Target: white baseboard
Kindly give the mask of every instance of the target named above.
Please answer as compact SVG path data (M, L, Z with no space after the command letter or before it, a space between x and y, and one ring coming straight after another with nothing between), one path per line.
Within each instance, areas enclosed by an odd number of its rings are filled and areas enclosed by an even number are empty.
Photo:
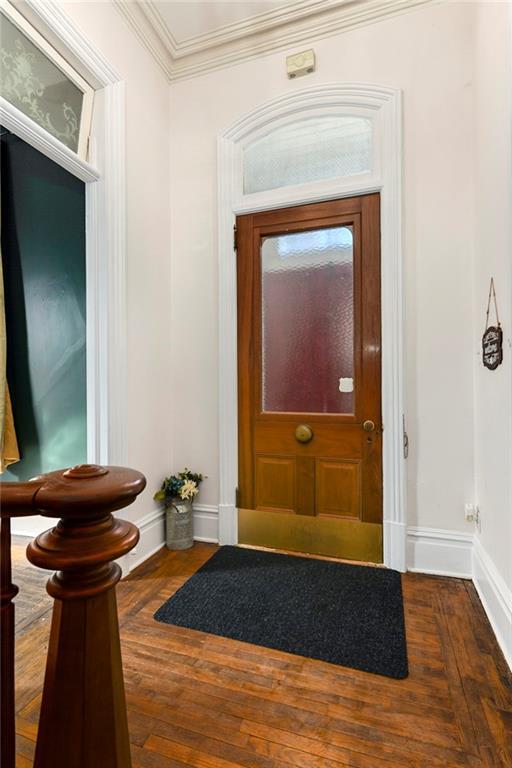
M407 570L414 572L470 579L472 578L472 558L473 534L440 529L409 527L407 533Z
M219 520L218 507L211 505L204 505L198 504L194 506L194 539L197 541L212 543L219 543Z
M512 671L512 592L498 572L493 562L481 543L479 537L475 535L474 539L472 556L473 562L473 580L481 601L497 640L509 666Z
M141 519L134 522L140 532L140 537L137 546L122 559L123 576L132 571L155 553L165 545L165 526L164 511L159 507L146 515Z
M136 548L123 559L122 565L124 574L132 571L164 546L166 541L165 526L165 514L162 508L158 508L134 523L140 530L140 538ZM194 540L203 542L218 543L218 509L214 505L194 505Z

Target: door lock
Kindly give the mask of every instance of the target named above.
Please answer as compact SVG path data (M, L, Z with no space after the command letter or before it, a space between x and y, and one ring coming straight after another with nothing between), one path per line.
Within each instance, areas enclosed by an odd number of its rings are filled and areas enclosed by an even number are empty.
M301 424L296 428L295 433L295 437L297 441L303 443L307 443L312 440L314 433L310 426L305 424Z
M364 431L369 432L371 432L375 430L375 423L371 420L368 420L364 421L363 426Z

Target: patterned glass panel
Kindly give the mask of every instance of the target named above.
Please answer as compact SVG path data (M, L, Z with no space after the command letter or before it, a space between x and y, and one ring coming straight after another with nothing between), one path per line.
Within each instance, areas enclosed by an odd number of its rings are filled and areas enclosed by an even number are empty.
M353 239L352 227L342 226L263 238L261 249L262 273L262 410L268 412L323 413L354 413L354 316Z
M247 146L243 154L244 193L254 193L276 188L367 172L371 170L371 150L372 130L371 121L363 118L327 116L304 119L278 128Z
M83 92L36 46L29 40L27 36L4 15L0 13L0 95L72 150L78 152L80 122L83 102Z

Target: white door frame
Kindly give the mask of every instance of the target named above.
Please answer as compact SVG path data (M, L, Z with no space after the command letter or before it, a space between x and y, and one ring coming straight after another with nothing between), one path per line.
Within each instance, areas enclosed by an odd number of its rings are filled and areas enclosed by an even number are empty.
M233 225L239 214L379 191L381 199L382 399L383 423L383 520L384 564L401 571L406 571L405 463L403 453L404 375L403 329L401 155L401 94L399 90L369 84L327 84L292 92L264 104L243 117L218 138L219 212L218 254L219 258L219 381L220 467L219 538L221 544L236 544L238 540L238 525L235 495L238 477L236 259L233 248ZM243 194L242 148L278 125L317 114L361 116L372 120L373 139L372 170L365 174L253 194Z
M126 453L126 286L125 193L124 173L125 163L125 131L124 83L110 66L72 22L58 4L52 0L26 0L14 5L55 47L95 89L94 122L88 162L83 161L73 152L4 99L0 97L0 122L12 132L85 183L86 191L86 243L87 441L88 462L124 465Z

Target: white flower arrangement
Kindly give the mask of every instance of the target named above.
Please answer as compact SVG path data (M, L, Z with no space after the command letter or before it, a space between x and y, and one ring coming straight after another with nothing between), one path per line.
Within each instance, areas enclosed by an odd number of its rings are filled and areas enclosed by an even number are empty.
M192 500L199 492L199 486L203 479L203 475L198 473L194 473L186 468L181 472L165 478L160 489L154 495L154 499L160 501L168 502L178 497L184 500Z

